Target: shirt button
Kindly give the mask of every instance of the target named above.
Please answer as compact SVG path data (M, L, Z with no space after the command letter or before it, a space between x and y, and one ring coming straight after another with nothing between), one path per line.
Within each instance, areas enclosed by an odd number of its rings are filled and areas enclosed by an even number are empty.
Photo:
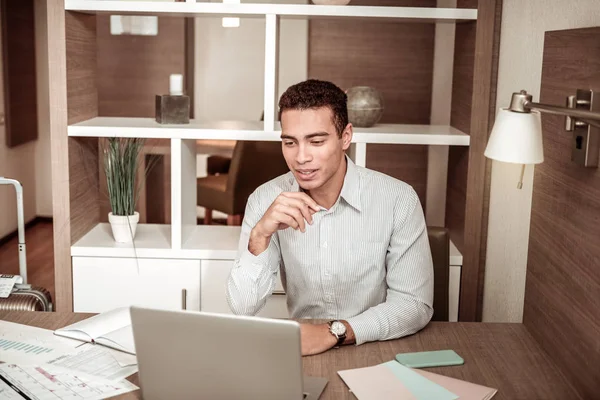
M323 242L322 246L323 248L327 248L328 245L327 242Z

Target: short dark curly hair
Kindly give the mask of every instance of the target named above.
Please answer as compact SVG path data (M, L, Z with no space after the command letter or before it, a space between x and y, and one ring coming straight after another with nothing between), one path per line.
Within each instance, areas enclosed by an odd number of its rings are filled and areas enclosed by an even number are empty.
M315 109L323 107L327 107L331 109L332 113L332 121L335 127L339 137L341 137L343 131L348 123L347 96L345 92L337 86L331 82L313 79L310 79L291 86L283 93L279 101L279 119L281 122L281 115L286 110L298 110Z

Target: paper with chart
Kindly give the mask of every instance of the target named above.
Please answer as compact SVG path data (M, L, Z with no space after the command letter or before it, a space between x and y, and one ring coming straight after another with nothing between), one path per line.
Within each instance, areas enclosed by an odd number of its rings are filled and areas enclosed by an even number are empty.
M2 380L0 378L0 399L7 400L23 400L23 397L14 390L6 383Z
M114 383L103 380L93 380L86 377L78 376L61 368L49 365L37 366L23 366L12 364L0 364L0 375L16 387L32 400L58 400L62 399L81 400L88 400L103 399L136 390L138 387L125 380Z
M76 372L80 372L92 377L106 379L113 382L121 380L137 372L138 370L136 357L132 355L100 346L87 344L78 349L77 353L63 355L55 359L48 361L48 364L65 368Z
M65 354L71 353L82 343L74 340L59 337L53 334L53 331L5 321L0 321L0 361L8 363L31 364L39 364L58 357Z

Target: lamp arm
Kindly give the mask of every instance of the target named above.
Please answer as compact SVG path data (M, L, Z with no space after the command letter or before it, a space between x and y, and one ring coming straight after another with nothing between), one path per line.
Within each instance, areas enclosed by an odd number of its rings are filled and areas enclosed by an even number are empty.
M600 112L595 112L551 105L533 102L526 100L523 104L523 108L531 110L538 110L546 113L572 117L595 127L600 127Z

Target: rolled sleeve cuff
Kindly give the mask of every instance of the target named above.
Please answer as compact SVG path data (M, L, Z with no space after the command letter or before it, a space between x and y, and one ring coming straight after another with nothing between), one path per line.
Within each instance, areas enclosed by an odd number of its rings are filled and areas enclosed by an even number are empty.
M351 326L355 336L355 344L358 345L368 342L376 341L380 340L381 336L379 329L379 322L376 317L367 312L354 316L346 320L350 326Z
M241 255L239 263L237 264L237 268L244 266L250 266L250 268L247 267L244 269L247 276L254 282L256 282L264 271L268 266L269 254L268 256L269 249L267 249L257 256L256 256L246 249Z

